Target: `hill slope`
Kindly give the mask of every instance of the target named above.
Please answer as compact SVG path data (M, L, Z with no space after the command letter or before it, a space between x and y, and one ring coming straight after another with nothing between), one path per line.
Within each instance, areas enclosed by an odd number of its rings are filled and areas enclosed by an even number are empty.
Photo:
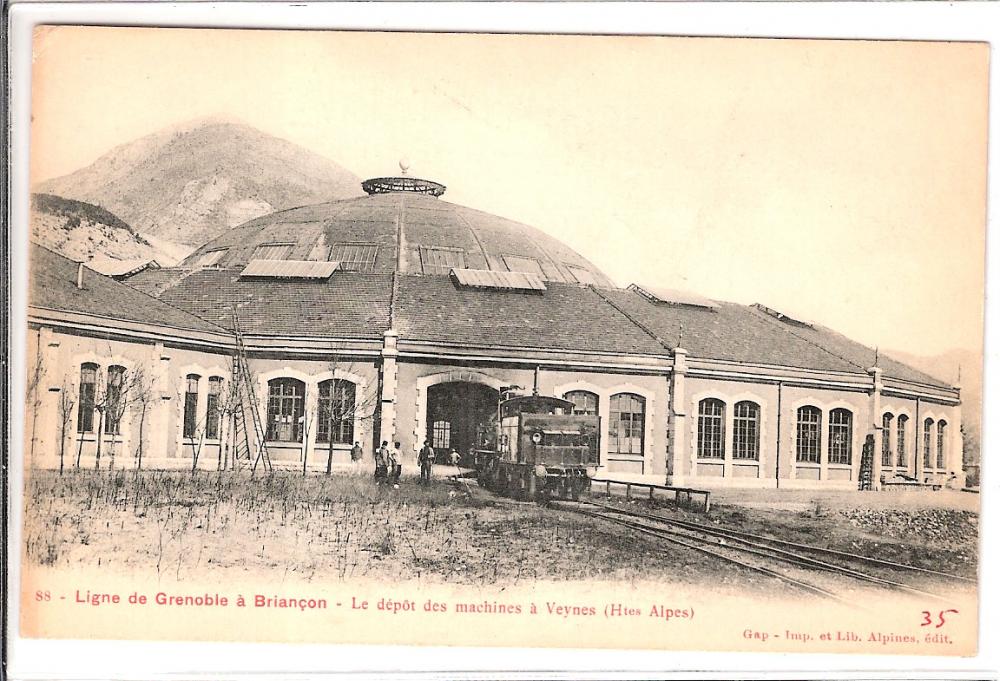
M332 161L296 145L239 122L215 119L202 119L160 131L114 148L90 165L71 174L40 183L34 190L102 205L142 233L172 242L196 246L247 220L280 209L360 195L360 179Z
M96 205L48 194L32 194L31 226L32 240L71 259L78 261L91 261L95 258L118 260L150 260L158 258L158 251L152 244L116 215Z

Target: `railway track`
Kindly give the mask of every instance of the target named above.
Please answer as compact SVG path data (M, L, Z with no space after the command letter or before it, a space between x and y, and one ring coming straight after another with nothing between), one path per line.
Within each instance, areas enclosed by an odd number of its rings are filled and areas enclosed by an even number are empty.
M950 599L937 593L892 579L862 571L845 564L852 562L920 573L930 573L936 576L969 582L974 581L955 575L839 551L767 538L730 529L718 528L593 502L583 501L578 503L560 502L558 507L626 527L636 532L678 545L777 580L797 590L858 607L873 590L903 592L915 597L945 601Z

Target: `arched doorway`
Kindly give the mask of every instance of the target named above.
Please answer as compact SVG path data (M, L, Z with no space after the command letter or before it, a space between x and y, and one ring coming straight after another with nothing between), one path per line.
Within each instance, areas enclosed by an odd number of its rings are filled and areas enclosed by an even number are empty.
M454 448L466 463L470 450L492 448L494 441L499 395L498 391L484 384L465 382L447 382L429 386L427 392L427 406L426 439L430 441L440 461L445 461L445 456Z

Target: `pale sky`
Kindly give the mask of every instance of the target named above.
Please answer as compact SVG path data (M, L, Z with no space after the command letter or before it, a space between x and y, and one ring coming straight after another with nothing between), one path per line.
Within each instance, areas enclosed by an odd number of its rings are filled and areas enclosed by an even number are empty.
M171 125L204 116L230 115L331 158L362 178L396 173L398 158L409 157L412 174L447 184L445 199L534 225L575 248L623 286L633 282L691 290L723 301L758 302L814 320L868 344L927 355L958 347L982 351L988 50L984 44L678 38L396 34L110 28L42 28L36 38L33 95L32 177L38 181L84 167L112 147Z

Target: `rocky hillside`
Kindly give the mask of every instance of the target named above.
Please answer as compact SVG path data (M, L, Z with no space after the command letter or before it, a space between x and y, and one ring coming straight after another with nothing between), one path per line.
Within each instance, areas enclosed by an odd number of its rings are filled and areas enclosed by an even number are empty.
M79 261L91 261L96 258L107 258L124 261L157 259L157 249L128 224L112 213L99 206L50 194L33 194L31 221L32 240L69 258Z
M297 145L262 132L243 123L230 120L203 119L164 130L114 148L88 166L69 175L41 182L34 190L105 206L141 233L171 242L197 246L244 221L276 210L360 195L360 179L334 162Z

